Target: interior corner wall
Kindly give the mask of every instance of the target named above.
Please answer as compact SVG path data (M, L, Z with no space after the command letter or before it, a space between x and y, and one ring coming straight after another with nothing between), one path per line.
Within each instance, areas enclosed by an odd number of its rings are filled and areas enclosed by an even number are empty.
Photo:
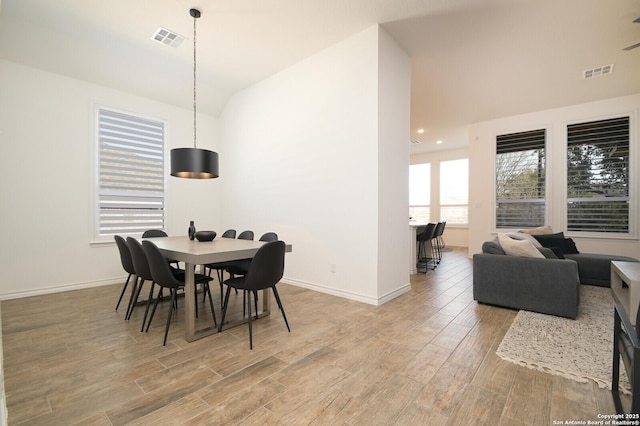
M406 261L409 256L409 246L407 240L409 193L408 184L409 180L410 128L411 67L409 57L383 29L379 28L378 67L378 239L378 297L380 301L386 301L410 289L409 271L406 267Z
M0 222L2 241L0 252L0 268L3 272L0 299L6 299L120 282L126 278L115 243L92 245L94 220L94 107L100 105L164 120L166 124L167 156L171 147L189 146L193 140L193 112L108 88L0 59L0 200ZM173 235L186 235L189 220L195 220L200 229L220 229L223 225L218 214L220 180L197 181L170 177L167 160L166 184L167 198L167 231ZM217 118L199 113L198 120L199 139L203 148L216 149L219 135Z
M638 234L640 201L640 186L638 177L640 173L640 94L626 96L493 120L474 124L470 127L469 138L470 168L470 198L469 255L480 252L482 243L495 237L495 174L495 139L497 135L521 131L544 128L548 129L547 140L547 166L549 170L550 188L551 193L547 195L548 223L555 232L567 232L565 212L566 189L566 125L575 122L597 120L611 117L621 114L632 114L630 161L636 169L630 180L630 194L636 209L636 214L631 219ZM640 258L640 239L592 238L572 236L580 252L616 254Z
M379 304L378 275L378 223L380 219L378 184L378 27L374 26L350 37L234 95L221 116L223 164L228 164L221 202L225 204L225 220L240 230L252 229L257 236L272 230L293 247L293 252L287 254L284 282L372 304ZM406 268L406 256L400 264ZM406 235L406 219L402 231Z

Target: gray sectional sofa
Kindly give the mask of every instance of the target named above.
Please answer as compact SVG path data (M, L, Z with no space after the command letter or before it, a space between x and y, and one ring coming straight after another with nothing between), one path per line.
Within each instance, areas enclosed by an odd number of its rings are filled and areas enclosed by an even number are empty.
M610 286L610 260L638 261L630 257L600 254L581 253L565 254L564 259L558 258L551 248L538 248L545 258L510 256L506 254L496 239L483 243L482 252L473 256L473 296L478 302L566 317L575 318L578 312L580 284L596 285L606 287Z

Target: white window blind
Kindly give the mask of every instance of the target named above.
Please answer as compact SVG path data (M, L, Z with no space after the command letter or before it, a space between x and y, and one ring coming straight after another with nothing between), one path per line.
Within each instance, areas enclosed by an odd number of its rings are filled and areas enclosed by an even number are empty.
M100 108L98 112L98 177L99 181L98 206L98 236L108 236L118 234L139 234L148 229L163 229L165 220L164 197L164 123L131 115Z
M545 155L546 129L539 129L530 131L499 135L496 139L496 228L522 228L543 226L545 222L546 196L546 178Z
M629 233L629 228L629 116L610 119L567 125L567 147L568 151L567 178L567 227L568 231L586 232Z
M431 172L430 163L410 165L409 174L409 201L410 207L409 215L412 220L426 222L430 222L430 184Z
M468 224L468 191L469 185L468 181L469 171L468 159L460 159L458 160L444 161L440 163L440 221L444 221L448 224Z

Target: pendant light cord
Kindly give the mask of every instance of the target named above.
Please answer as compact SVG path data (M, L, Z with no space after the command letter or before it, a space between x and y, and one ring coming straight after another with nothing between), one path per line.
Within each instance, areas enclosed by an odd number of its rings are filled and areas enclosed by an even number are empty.
M193 72L193 115L194 137L194 149L196 149L196 137L197 133L196 126L196 24L197 16L194 16L194 27L193 31L194 35L193 44L194 48L193 49L193 65L194 63Z

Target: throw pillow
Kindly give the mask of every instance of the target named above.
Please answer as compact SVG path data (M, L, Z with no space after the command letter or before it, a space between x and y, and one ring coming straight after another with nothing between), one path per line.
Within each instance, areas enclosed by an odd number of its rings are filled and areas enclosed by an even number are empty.
M518 240L527 240L531 242L536 248L541 248L543 247L541 243L532 235L526 233L522 233L518 232L519 233L507 233L508 236L513 239Z
M563 251L558 247L548 247L556 256L559 259L565 259L565 257Z
M548 225L540 227L523 229L517 232L525 233L530 235L534 235L551 234L553 233L551 226Z
M559 248L565 254L578 254L579 252L576 246L574 241L570 238L562 238L551 236L536 236L536 238L543 246L548 248L555 247Z
M545 258L550 259L558 259L558 257L551 248L547 248L541 247L537 249L543 254Z
M538 240L539 240L542 238L560 238L564 239L565 237L563 232L556 232L558 233L549 234L545 234L533 235L534 238Z
M522 240L517 240L512 238L506 234L498 233L498 239L500 244L507 255L529 257L546 258L530 241L526 239Z

